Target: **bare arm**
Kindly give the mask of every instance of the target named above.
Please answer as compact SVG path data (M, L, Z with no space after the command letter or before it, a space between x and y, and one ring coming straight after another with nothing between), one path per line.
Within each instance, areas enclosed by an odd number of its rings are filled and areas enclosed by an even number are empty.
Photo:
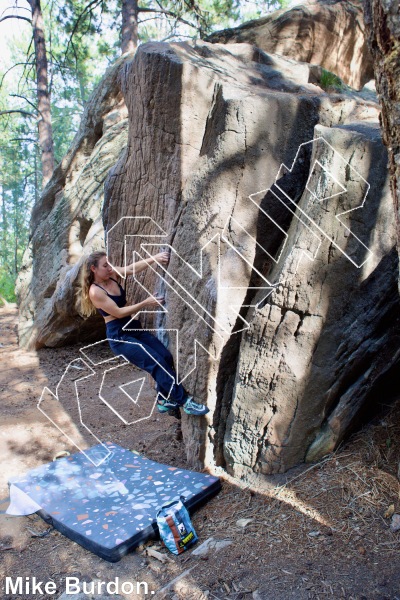
M102 290L96 286L92 285L89 291L89 296L94 306L99 309L102 309L110 315L116 318L122 318L133 315L146 308L149 309L159 307L163 300L161 297L153 297L151 296L139 303L132 305L125 306L121 308Z
M146 269L150 265L156 263L164 265L167 265L169 261L169 252L162 252L155 255L131 264L126 267L113 266L114 269L119 275L123 277L131 275L136 275Z

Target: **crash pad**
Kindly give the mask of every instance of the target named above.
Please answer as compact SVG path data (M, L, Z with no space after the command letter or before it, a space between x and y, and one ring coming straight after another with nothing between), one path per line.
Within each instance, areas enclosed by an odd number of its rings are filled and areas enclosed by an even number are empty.
M63 534L107 561L116 562L130 550L149 539L157 537L156 513L162 505L182 497L190 514L220 490L221 486L219 479L209 474L195 472L156 462L115 444L95 445L89 449L38 467L28 472L24 476L10 480L10 504L7 514L27 514L35 512ZM102 452L106 458L97 466Z

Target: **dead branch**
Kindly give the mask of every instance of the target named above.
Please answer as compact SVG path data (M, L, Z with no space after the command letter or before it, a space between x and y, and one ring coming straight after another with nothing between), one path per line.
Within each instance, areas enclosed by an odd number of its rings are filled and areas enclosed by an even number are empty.
M11 97L16 97L24 100L31 106L40 114L40 112L38 109L38 107L33 104L29 99L22 95L18 94L10 94Z
M7 16L0 18L0 23L6 20L7 19L17 19L24 20L32 24L32 20L26 17L21 16L17 15L7 15Z
M196 25L188 21L182 17L171 11L163 9L148 8L143 7L139 7L137 12L153 12L158 13L175 18L177 20L193 28L197 29Z
M14 113L18 113L29 117L36 118L37 116L30 112L19 109L14 109L12 110L0 111L0 116L1 116Z
M37 140L33 138L11 138L8 142L8 143L17 142L25 142L37 144Z
M2 87L3 83L4 80L7 74L13 69L18 66L26 66L27 64L27 62L20 62L15 64L5 71L0 81L0 88ZM30 63L31 65L34 63Z

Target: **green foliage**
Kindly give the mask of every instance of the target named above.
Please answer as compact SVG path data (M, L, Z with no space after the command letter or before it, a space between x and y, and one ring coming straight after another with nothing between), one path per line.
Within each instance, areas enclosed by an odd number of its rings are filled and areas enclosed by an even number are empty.
M237 0L201 0L197 2L202 20L198 19L199 27L197 31L193 31L193 37L203 37L217 28L219 29L228 26L230 22L239 20L240 11L240 2ZM189 12L186 17L190 18L194 18Z
M15 68L4 80L0 90L0 110L4 110L21 107L32 112L34 116L30 118L17 113L1 116L0 121L0 136L2 140L0 151L0 296L9 301L15 301L14 285L17 274L21 266L22 256L28 242L30 212L38 192L37 179L40 175L38 166L39 162L36 141L36 119L34 107L24 105L22 99L10 95L11 90L29 99L30 90L27 82L21 79L20 74ZM20 49L17 43L13 50L13 60L18 59ZM28 81L30 76L28 65L27 73Z
M30 214L36 193L36 179L37 171L31 169L31 148L35 157L37 154L36 147L28 142L23 146L19 142L14 143L12 138L9 138L7 148L3 149L1 158L0 201L0 267L6 270L14 278L21 266L22 256L28 242ZM18 147L18 156L15 152Z
M147 13L139 13L139 39L143 42L150 40L179 40L187 38L202 38L216 30L234 26L242 22L257 18L288 4L290 0L195 0L165 0L157 4L165 10L174 14L176 18L170 16L156 15L151 16ZM155 7L155 2L143 0L139 3L139 7Z
M15 285L15 278L7 272L7 270L0 266L0 307L3 303L2 298L8 302L16 302L15 289L14 291Z
M87 0L53 0L54 13L51 20L52 28L51 43L49 43L49 58L52 69L52 117L55 153L55 163L59 162L65 154L78 128L84 106L91 92L100 79L109 63L114 61L117 56L117 34L104 36L104 22L110 19L110 12L113 2L106 3L101 0L89 10Z
M58 0L58 10L56 18L56 39L57 43L53 50L53 54L58 63L58 68L69 81L64 81L66 87L73 85L76 101L83 105L94 86L100 78L108 64L114 61L118 55L118 36L115 30L115 19L113 12L116 8L116 1L106 2L102 0L89 3L85 0Z
M257 19L275 10L288 7L290 0L260 0L256 2L245 0L240 3L239 18L242 22Z
M0 150L0 295L7 300L14 300L14 283L22 261L23 254L28 243L30 214L41 193L40 153L37 143L36 78L31 27L27 24L22 33L13 38L10 60L0 70L0 111L19 109L32 113L32 118L17 112L0 116L0 134L2 141ZM52 0L42 6L44 13L46 42L49 67L55 158L56 165L65 154L78 128L84 105L93 88L103 73L109 61L115 59L116 51L111 52L109 43L105 43L98 31L100 24L83 21L74 34L74 42L69 44L76 13L87 4L84 0L74 1Z
M341 91L345 89L345 85L339 77L333 73L322 68L322 72L319 84L321 88L327 91L333 91L331 90Z

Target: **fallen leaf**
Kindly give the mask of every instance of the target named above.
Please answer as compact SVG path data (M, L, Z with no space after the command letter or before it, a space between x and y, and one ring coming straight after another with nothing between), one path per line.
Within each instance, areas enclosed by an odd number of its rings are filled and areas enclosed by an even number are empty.
M226 547L232 544L232 540L227 539L223 540L218 540L211 537L204 542L194 550L192 551L191 555L196 556L201 556L206 555L210 552L213 554Z
M238 527L245 528L248 524L254 520L253 518L242 518L244 519L240 519L236 522L236 526Z
M391 504L387 509L384 514L384 518L388 519L391 518L395 511L395 509L394 504Z
M150 547L149 546L146 550L148 556L150 556L157 559L158 560L163 563L167 562L167 558L166 555L162 554L156 550Z

